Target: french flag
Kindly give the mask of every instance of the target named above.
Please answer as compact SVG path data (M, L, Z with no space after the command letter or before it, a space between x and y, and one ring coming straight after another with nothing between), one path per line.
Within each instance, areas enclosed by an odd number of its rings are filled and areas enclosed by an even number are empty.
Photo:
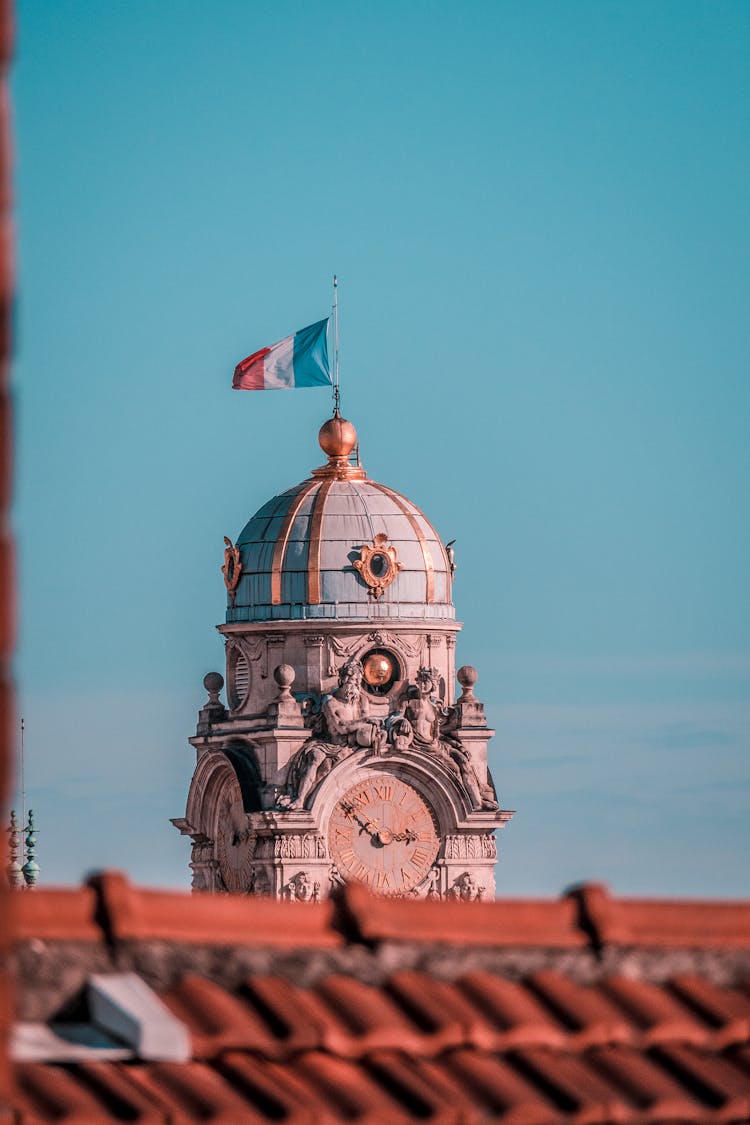
M263 348L244 359L235 368L232 389L249 390L288 389L333 385L328 359L327 330L329 318L325 318L268 347Z

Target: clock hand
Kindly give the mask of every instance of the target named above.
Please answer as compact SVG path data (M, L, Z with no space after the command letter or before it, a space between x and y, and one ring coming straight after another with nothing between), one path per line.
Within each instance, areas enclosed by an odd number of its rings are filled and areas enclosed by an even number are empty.
M374 841L379 841L382 845L386 845L394 841L411 842L417 839L417 834L407 828L405 832L396 834L375 820L360 816L350 805L343 810L345 814L350 816L361 826L361 830L366 831Z
M415 842L418 838L418 834L413 829L407 828L403 833L393 833L391 836L392 840L398 842L405 842L410 843Z
M381 826L377 822L361 817L355 813L354 818L364 831L368 832L369 835L374 838L378 837L381 830Z
M367 819L363 821L356 817L358 821L369 834L374 842L378 842L382 845L386 845L392 842L395 837L390 829L380 824L378 821Z

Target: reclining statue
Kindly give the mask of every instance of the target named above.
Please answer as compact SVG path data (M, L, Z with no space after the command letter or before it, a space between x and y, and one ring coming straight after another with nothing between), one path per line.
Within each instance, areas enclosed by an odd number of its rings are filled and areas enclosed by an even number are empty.
M302 809L311 791L333 766L360 748L369 747L378 753L386 741L381 720L370 716L367 695L362 689L363 666L358 659L348 659L339 670L339 688L324 698L315 733L299 749L289 762L286 783L286 793L279 797L278 806L289 809Z

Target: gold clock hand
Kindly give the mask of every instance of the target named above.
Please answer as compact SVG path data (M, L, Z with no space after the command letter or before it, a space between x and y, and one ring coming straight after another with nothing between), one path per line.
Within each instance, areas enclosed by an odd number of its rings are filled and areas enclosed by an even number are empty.
M418 834L413 829L407 828L404 832L392 834L392 840L399 842L409 842L407 843L415 842L418 838Z

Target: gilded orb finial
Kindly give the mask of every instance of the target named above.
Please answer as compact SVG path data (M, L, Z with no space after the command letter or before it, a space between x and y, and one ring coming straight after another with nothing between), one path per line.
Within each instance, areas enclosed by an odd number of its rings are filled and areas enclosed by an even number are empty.
M353 424L336 413L319 429L318 441L328 460L328 464L320 469L313 470L313 476L333 476L340 479L365 479L365 474L360 465L358 457L356 465L350 463L350 456L357 445L357 432Z
M338 415L335 415L320 428L318 438L320 446L330 459L335 458L348 457L357 443L357 432L352 423Z

